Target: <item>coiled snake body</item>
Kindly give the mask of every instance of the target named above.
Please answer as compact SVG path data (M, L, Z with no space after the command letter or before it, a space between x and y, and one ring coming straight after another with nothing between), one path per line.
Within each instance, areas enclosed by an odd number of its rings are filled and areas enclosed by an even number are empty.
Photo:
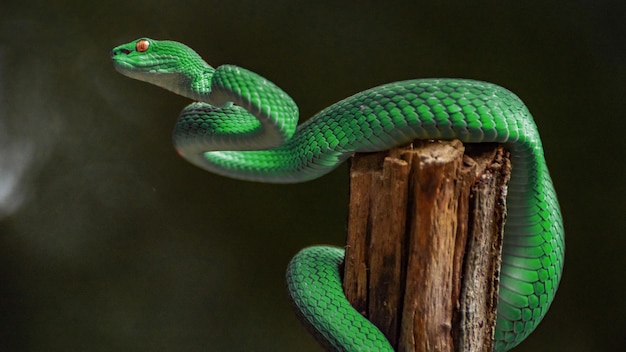
M489 83L459 79L421 79L391 83L364 91L328 107L298 127L298 108L291 98L277 86L257 74L236 66L226 65L213 68L191 49L180 43L142 38L112 49L111 55L115 68L124 75L154 84L197 101L186 107L181 113L173 133L174 145L180 155L199 167L222 175L245 180L284 183L308 181L328 173L356 152L380 151L418 139L459 139L464 142L504 142L511 153L512 173L507 196L508 213L505 231L496 331L496 352L513 348L531 333L546 313L553 299L561 276L564 254L564 235L560 210L544 157L541 140L531 115L520 99L508 90ZM287 278L290 294L300 316L324 345L338 351L393 351L382 333L351 307L342 292L338 266L343 259L343 250L329 247L311 247L301 251L289 264Z

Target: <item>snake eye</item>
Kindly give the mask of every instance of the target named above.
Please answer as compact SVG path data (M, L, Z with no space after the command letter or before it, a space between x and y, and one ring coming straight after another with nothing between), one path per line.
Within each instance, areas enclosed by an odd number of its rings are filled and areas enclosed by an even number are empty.
M140 40L136 43L136 51L139 52L144 52L148 50L150 43L148 40L144 39Z

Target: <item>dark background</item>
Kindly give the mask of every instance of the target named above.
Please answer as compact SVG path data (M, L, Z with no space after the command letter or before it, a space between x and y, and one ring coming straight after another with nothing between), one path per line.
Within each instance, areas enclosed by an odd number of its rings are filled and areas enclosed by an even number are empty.
M3 1L0 7L0 351L320 351L292 314L284 288L284 270L291 256L304 246L320 243L343 245L347 199L347 172L345 166L318 180L298 185L267 185L230 180L204 172L178 157L171 146L171 130L178 113L189 100L123 76L113 70L108 55L110 48L142 36L183 41L197 50L213 66L231 62L257 72L281 86L298 102L303 118L353 93L385 82L420 77L462 77L491 81L513 90L528 104L542 133L547 159L559 195L566 226L567 254L563 280L552 309L534 334L515 351L619 351L626 344L625 257L625 148L626 12L621 1L376 1L101 1Z

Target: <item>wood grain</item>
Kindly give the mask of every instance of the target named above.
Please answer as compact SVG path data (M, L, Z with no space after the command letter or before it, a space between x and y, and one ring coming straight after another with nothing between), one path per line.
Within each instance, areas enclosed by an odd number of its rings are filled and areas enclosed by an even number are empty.
M346 255L344 266L344 290L352 305L374 323L388 338L397 351L488 351L493 337L505 207L506 184L510 171L510 164L502 147L495 145L472 145L469 153L460 141L416 141L410 145L380 153L358 154L351 161L350 201Z

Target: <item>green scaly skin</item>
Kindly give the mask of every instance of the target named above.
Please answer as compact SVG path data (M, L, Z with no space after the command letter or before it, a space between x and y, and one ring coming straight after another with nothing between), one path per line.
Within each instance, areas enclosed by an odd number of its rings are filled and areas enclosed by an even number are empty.
M489 83L459 79L422 79L391 83L364 91L330 106L297 127L298 107L285 92L261 76L239 67L226 64L215 69L203 61L197 53L181 43L143 38L114 48L111 55L115 68L124 75L152 83L197 101L182 110L173 134L174 145L180 155L199 167L222 175L245 180L282 183L301 182L319 177L331 171L356 152L380 151L418 139L459 139L467 143L484 142L504 142L511 153L513 168L507 196L508 215L505 229L502 267L494 351L506 351L517 345L530 334L545 315L555 295L561 275L564 257L564 234L560 210L544 157L541 141L533 118L521 100L508 90ZM393 351L392 347L380 331L350 306L342 291L338 267L343 259L343 250L329 247L311 247L303 250L292 259L287 272L288 289L299 316L323 345L336 351Z

